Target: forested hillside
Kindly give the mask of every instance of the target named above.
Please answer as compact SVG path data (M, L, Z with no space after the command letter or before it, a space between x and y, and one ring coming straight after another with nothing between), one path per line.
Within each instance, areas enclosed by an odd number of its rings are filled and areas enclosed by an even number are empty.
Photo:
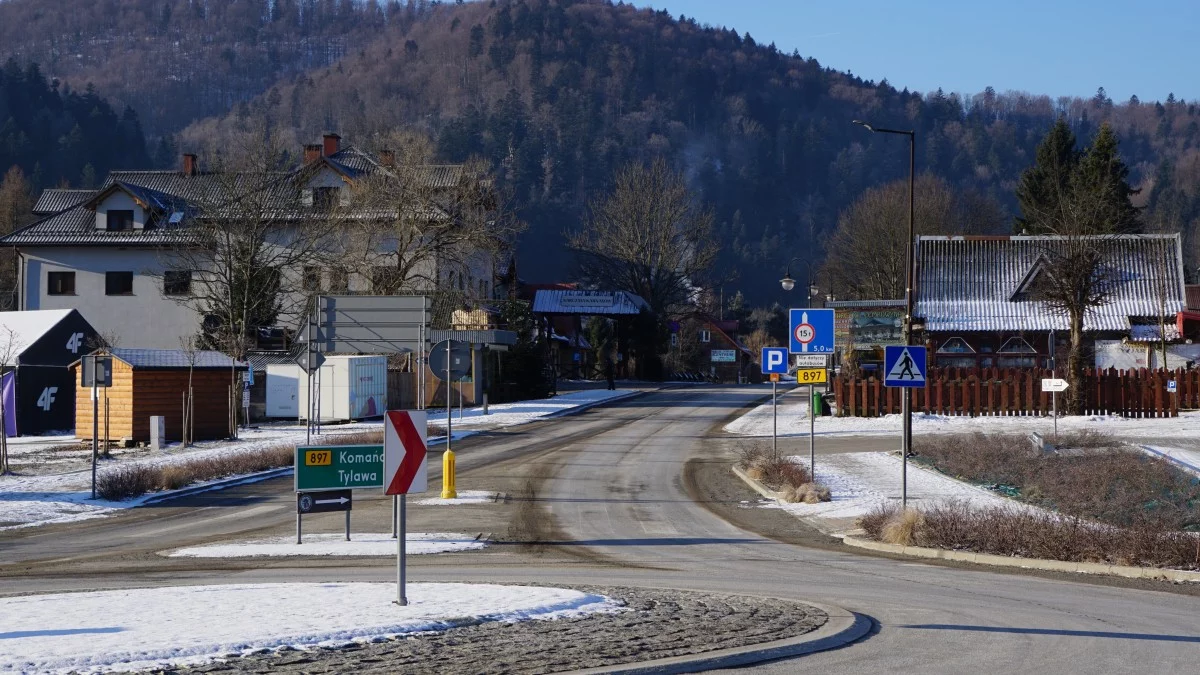
M23 66L11 59L0 69L0 174L18 166L35 188L50 187L65 182L75 186L91 186L113 168L148 167L144 137L136 112L127 106L121 115L90 86L78 93L47 79L35 63Z
M772 298L784 265L792 256L819 257L839 214L867 188L907 176L907 149L903 138L869 133L851 119L917 131L917 170L932 173L972 200L991 199L1012 217L1017 178L1032 162L1034 147L1060 114L1085 144L1104 120L1112 123L1129 166L1146 229L1187 232L1192 265L1196 260L1195 233L1200 216L1200 112L1193 102L1113 102L1101 91L1092 99L1055 98L1018 93L920 94L865 81L732 31L706 28L682 17L596 0L505 0L444 4L293 0L134 0L118 3L10 0L0 4L0 50L44 60L53 76L90 79L144 114L155 134L176 133L179 148L201 149L246 123L268 120L298 144L332 128L350 140L399 125L416 127L433 137L447 162L478 154L494 162L529 228L520 243L521 276L531 280L559 279L571 272L562 232L579 224L590 201L609 187L616 168L665 155L714 211L722 253L720 269L755 303ZM5 19L15 12L38 17L21 30ZM171 162L176 148L164 143L159 162Z

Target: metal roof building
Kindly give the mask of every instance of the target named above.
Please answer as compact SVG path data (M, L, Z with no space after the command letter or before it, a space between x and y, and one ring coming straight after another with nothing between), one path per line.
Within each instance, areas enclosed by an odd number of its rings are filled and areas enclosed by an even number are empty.
M1069 329L1067 314L1040 301L1031 290L1048 261L1072 241L1066 237L1042 236L966 237L920 236L917 242L917 278L914 314L929 333L966 332L1062 331ZM1179 235L1173 235L1093 236L1102 253L1101 283L1110 295L1106 303L1087 312L1083 325L1086 331L1129 332L1136 321L1166 316L1171 323L1184 308L1184 279Z

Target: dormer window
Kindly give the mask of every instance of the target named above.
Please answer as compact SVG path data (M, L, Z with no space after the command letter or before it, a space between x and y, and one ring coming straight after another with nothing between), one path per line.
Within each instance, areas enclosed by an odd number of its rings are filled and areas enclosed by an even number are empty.
M133 229L134 219L134 212L131 210L108 210L106 228L109 231L124 231Z
M318 209L326 210L330 210L340 203L339 188L335 187L315 187L313 190L313 206Z

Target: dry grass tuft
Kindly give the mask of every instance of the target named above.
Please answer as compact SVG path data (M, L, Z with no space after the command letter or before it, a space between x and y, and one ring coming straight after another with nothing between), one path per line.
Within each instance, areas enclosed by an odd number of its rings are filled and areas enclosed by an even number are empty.
M914 545L917 540L919 530L924 526L924 518L922 513L914 509L906 509L895 513L883 524L881 532L881 540L888 543L906 546Z

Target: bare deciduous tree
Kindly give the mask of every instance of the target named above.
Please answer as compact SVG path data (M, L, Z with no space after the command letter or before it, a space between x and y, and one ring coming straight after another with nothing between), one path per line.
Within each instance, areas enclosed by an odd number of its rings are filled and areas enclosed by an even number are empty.
M192 276L189 292L176 296L178 301L194 309L200 319L204 344L242 360L252 344L251 331L259 327L296 322L309 308L311 291L305 288L305 267L326 268L339 251L338 242L346 212L339 204L308 206L301 195L304 168L298 174L286 169L286 153L270 133L247 134L241 143L214 158L214 170L204 175L206 194L199 195L200 213L186 214L175 243L164 252L166 267Z
M908 196L907 181L897 181L865 192L839 216L838 223L827 247L828 255L824 268L838 297L844 299L894 299L904 297ZM917 176L914 188L914 229L918 235L955 234L984 234L1000 232L1004 227L1004 215L995 201L975 193L956 194L945 181L930 174Z
M641 296L658 316L664 317L683 312L695 303L699 293L711 279L713 265L718 249L712 234L712 213L698 204L689 190L682 175L672 170L662 158L649 165L633 164L617 172L612 193L592 204L586 226L570 235L568 244L577 253L584 278L601 288L627 291Z
M460 165L433 165L433 146L426 137L406 132L396 132L374 139L375 155L382 160L380 170L356 177L351 188L354 217L347 220L343 254L346 268L368 270L374 293L389 294L450 287L452 278L457 280L456 290L485 295L487 291L478 282L491 283L493 257L511 250L515 237L523 227L495 186L485 162L472 160Z

